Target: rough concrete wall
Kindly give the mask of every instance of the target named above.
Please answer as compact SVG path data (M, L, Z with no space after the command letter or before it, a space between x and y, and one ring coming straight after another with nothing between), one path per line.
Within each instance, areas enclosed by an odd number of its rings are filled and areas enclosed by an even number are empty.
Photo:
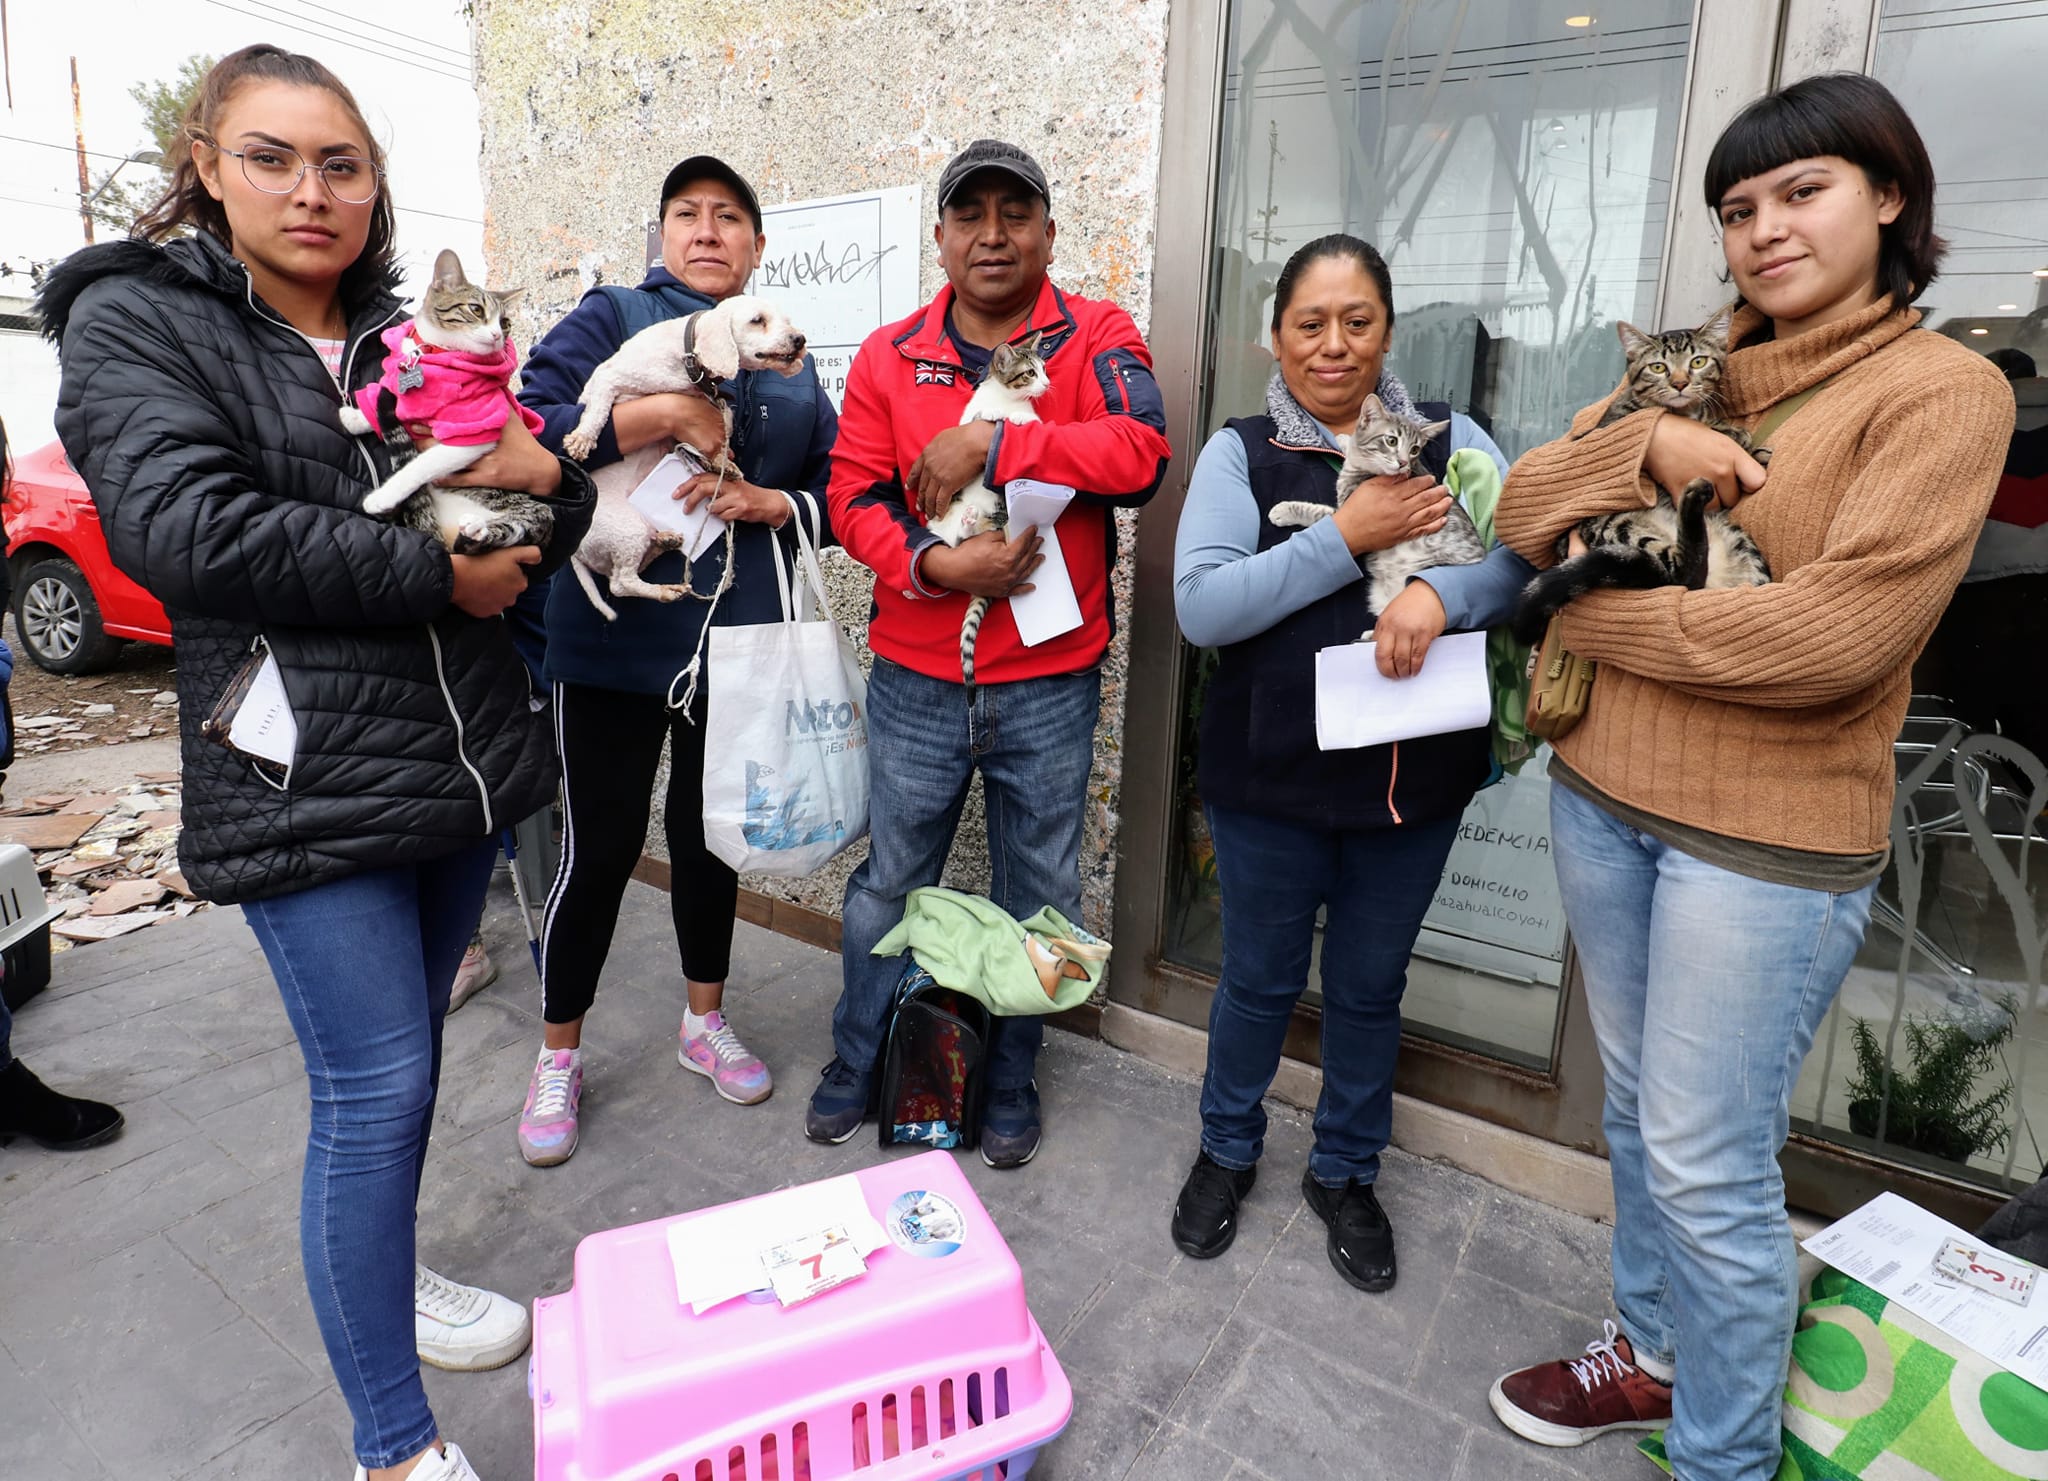
M929 215L939 168L974 137L1007 137L1031 151L1048 171L1059 229L1053 273L1065 289L1118 300L1144 328L1149 321L1167 0L750 0L736 5L650 0L477 0L476 23L489 282L527 286L520 337L528 343L597 283L639 281L645 228L663 175L675 160L700 149L723 156L753 183L765 204L919 182ZM1108 928L1125 685L1125 644L1120 636L1107 660L1083 865L1089 926ZM834 914L860 849L809 881L747 881L755 887ZM948 868L947 883L980 890L988 874L977 787ZM834 552L827 564L836 609L856 637L868 605L867 573ZM944 279L928 246L920 280L927 298ZM1123 571L1116 587L1119 632L1128 631L1129 580ZM1134 526L1126 515L1121 535L1128 553ZM666 853L658 823L649 847Z

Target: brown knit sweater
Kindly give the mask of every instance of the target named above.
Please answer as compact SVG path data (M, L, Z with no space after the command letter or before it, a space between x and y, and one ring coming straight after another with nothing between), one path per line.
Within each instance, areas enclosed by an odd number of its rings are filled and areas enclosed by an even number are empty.
M2013 394L1993 365L1947 338L1913 327L1921 316L1886 299L1854 316L1795 337L1736 349L1722 387L1730 419L1749 427L1774 403L1833 376L1774 436L1766 485L1732 513L1767 556L1774 581L1758 589L1595 591L1566 607L1562 635L1569 650L1600 662L1586 719L1556 746L1561 759L1605 794L1652 815L1749 841L1825 853L1862 854L1886 848L1895 780L1892 746L1910 699L1910 670L1963 574L2002 467L2015 417ZM1568 438L1532 450L1512 467L1496 516L1497 536L1539 566L1553 564L1555 541L1582 518L1653 503L1656 489L1640 469L1659 410L1644 410L1593 432L1606 403L1581 411ZM1761 315L1745 307L1734 321L1738 345L1762 326Z

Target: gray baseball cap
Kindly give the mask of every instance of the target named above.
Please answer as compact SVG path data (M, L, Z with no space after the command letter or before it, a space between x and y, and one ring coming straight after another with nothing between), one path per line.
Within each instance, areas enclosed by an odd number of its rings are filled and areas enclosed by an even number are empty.
M1043 170L1031 156L1017 146L999 140L981 139L973 142L953 158L944 168L938 186L938 210L943 211L969 177L983 170L997 170L1008 174L1022 182L1045 201L1049 213L1050 209L1049 187Z

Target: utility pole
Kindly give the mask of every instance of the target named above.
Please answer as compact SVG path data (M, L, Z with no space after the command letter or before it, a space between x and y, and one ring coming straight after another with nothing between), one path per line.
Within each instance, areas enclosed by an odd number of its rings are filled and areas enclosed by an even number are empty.
M90 180L83 131L77 64L75 56L70 59L71 91L74 116L74 125L81 217L85 242L88 246L94 243L93 217L90 202Z

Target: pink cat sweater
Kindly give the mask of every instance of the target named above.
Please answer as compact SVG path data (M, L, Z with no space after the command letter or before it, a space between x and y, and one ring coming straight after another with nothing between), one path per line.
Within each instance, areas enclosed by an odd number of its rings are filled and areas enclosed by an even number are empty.
M385 330L381 337L388 349L380 379L352 393L357 407L381 435L378 405L385 388L396 397L396 417L401 424L427 422L436 441L457 446L474 446L496 441L513 411L517 410L529 431L538 434L544 425L537 414L519 404L509 391L509 381L517 362L515 348L508 338L495 356L479 356L434 346L419 338L411 321Z

